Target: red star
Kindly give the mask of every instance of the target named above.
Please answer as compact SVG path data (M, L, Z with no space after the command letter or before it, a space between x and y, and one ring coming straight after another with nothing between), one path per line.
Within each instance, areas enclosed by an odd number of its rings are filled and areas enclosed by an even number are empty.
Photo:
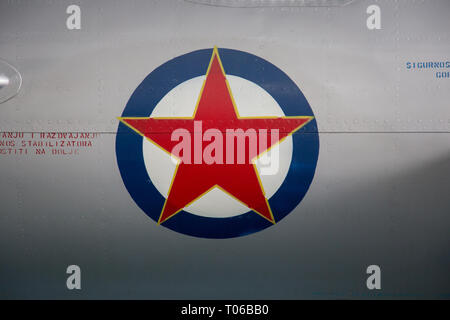
M209 129L217 129L226 136L229 129L256 130L257 144L259 150L252 156L258 156L309 122L313 117L308 116L290 117L260 117L244 118L239 116L220 59L217 48L214 48L203 86L200 93L194 115L189 118L135 118L131 117L119 118L122 122L170 154L179 141L172 141L172 132L177 129L186 129L193 138L191 142L192 150L195 150L194 120L198 131L198 124L201 123L203 133ZM162 209L158 224L162 223L176 214L215 187L219 188L252 210L271 222L275 223L274 218L258 174L255 164L250 160L243 163L237 163L237 148L235 144L232 164L225 160L221 163L208 164L192 155L193 161L179 161L176 168L169 191L168 196ZM270 130L279 130L279 140L271 141ZM202 143L202 147L197 154L202 155L209 144ZM251 153L249 144L245 143L245 154ZM226 156L226 143L222 142L224 160ZM265 147L260 145L260 139L268 139ZM262 136L259 129L266 129L268 134Z

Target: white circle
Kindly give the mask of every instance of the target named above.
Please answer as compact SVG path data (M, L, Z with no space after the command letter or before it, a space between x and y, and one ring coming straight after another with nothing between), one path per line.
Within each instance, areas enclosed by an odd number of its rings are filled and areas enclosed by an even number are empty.
M256 84L241 77L226 75L240 116L244 117L273 116L285 116L281 108L272 96ZM193 115L198 98L205 76L200 76L186 81L178 85L165 95L155 107L150 117L189 117ZM206 217L221 218L236 216L249 211L250 209L218 188L214 188L188 206L183 209L193 214ZM144 163L150 179L158 191L167 199L170 185L176 168L176 164L170 155L143 137L143 147ZM278 164L274 164L275 170L270 170L267 164L257 162L256 165L267 199L274 195L285 179L291 163L293 146L291 135L280 143L274 146L267 152L268 156L274 155L273 159L279 159ZM278 151L279 156L275 156Z

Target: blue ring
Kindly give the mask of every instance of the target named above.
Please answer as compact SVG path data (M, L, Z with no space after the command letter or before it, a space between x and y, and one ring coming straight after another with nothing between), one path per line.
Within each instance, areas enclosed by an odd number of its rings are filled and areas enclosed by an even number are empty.
M245 52L229 49L218 49L226 74L242 77L255 83L267 91L278 103L287 116L314 116L306 99L298 87L286 74L266 60ZM182 55L171 60L158 67L146 77L133 93L123 112L122 117L148 117L158 103L168 92L181 83L192 78L205 75L213 49L204 49ZM293 135L293 151L291 165L285 180L277 192L268 200L277 223L292 211L303 199L312 181L315 172L319 150L319 138L316 121L314 119ZM118 165L124 184L137 205L152 219L157 222L161 212L165 199L154 186L149 177L144 163L142 143L143 138L120 122L116 138L116 152ZM247 235L274 225L252 211L237 216L226 218L213 218L197 216L182 210L161 225L177 232L193 236L207 238L229 238Z

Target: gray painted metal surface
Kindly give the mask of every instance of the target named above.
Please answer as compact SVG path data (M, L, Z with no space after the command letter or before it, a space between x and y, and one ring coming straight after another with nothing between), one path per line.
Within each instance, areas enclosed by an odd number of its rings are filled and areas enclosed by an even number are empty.
M356 1L344 6L322 7L270 7L240 8L181 1L97 1L76 1L81 9L81 30L68 30L66 25L68 1L1 1L0 6L0 58L18 69L24 81L18 95L0 105L0 125L2 149L28 150L0 153L0 298L214 298L288 299L307 298L449 298L450 290L450 78L439 78L436 73L450 69L408 68L408 63L450 62L450 1ZM117 167L115 152L115 136L119 117L134 89L152 70L173 57L214 45L246 51L266 59L286 72L301 89L315 112L321 142L316 174L306 197L290 215L274 227L245 237L223 240L209 240L186 236L158 226L139 209L126 191ZM91 146L72 147L73 154L52 154L50 145L32 146L33 141L53 141L39 138L41 133L90 133ZM66 289L66 267L73 263L82 268L82 290L74 292ZM372 264L380 265L382 272L382 289L375 292L366 288L366 267ZM366 7L376 3L381 9L381 30L368 30ZM35 148L46 148L46 154L36 154ZM23 140L31 145L19 147Z

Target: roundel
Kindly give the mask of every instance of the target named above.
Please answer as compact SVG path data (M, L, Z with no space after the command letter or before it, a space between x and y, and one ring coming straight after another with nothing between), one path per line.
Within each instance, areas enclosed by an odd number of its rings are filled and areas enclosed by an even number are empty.
M229 238L251 234L276 224L297 207L305 195L313 179L319 151L319 139L314 115L306 99L300 90L286 74L266 60L245 52L217 47L191 52L168 61L151 72L135 90L128 102L121 116L116 138L116 152L119 169L124 183L130 195L139 207L158 224L180 233L205 238Z

